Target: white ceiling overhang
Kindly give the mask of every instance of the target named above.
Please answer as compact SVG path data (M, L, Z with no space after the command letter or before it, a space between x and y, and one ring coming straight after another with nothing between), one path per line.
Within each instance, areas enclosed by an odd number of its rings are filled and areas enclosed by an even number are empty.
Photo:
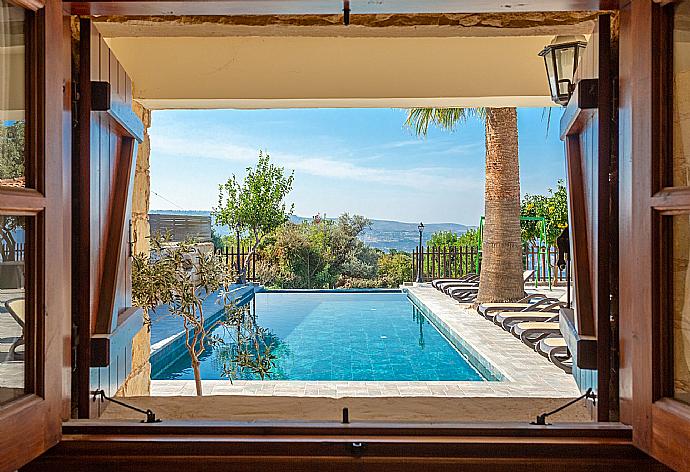
M422 106L517 106L536 107L551 106L543 61L537 54L554 37L543 33L531 35L526 31L514 32L514 36L493 33L487 28L466 29L428 28L435 36L414 27L384 29L332 27L314 28L259 27L211 24L181 24L145 21L121 23L109 21L96 24L114 53L132 79L134 99L151 109L188 108L405 107Z

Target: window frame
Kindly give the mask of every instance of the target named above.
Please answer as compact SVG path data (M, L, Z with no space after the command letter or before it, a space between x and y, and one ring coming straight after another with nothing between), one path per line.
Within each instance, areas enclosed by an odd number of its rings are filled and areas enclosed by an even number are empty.
M55 84L63 78L56 74L56 64L46 60L55 48L47 38L48 34L55 34L55 8L46 9L41 1L7 0L8 4L25 10L25 39L26 115L25 188L12 188L0 187L0 215L25 216L26 249L25 254L26 341L25 348L25 394L0 405L0 423L4 432L0 437L0 469L16 469L40 454L58 441L61 435L61 399L62 351L59 308L56 296L60 291L59 287L47 283L46 266L52 266L58 259L55 235L48 236L47 230L58 231L57 224L62 224L61 201L52 202L56 189L61 187L62 173L54 173L62 167L61 148L56 130L61 128L61 123L45 124L60 114L51 113L50 106L57 102L46 103L48 89L53 93ZM53 317L48 317L48 308L56 312ZM50 170L46 169L50 158Z
M638 353L632 360L632 368L639 373L634 374L632 422L636 444L667 465L681 469L686 468L690 462L690 453L686 446L690 441L690 406L673 398L673 291L671 274L673 235L671 217L675 215L690 215L690 186L673 186L673 114L673 2L665 5L637 2L631 11L646 15L650 22L635 24L645 36L640 40L643 44L648 38L649 61L633 75L649 78L649 82L637 82L639 97L634 97L644 119L649 120L648 127L641 120L632 124L633 146L639 145L633 152L633 167L637 166L640 176L649 168L648 178L633 200L633 205L640 205L636 212L639 217L648 219L650 234L635 235L643 258L649 256L650 266L651 293L641 296L642 303L650 301L651 311L639 311L640 319L636 320L639 339ZM649 135L649 141L643 144L641 138ZM643 329L650 331L640 336Z

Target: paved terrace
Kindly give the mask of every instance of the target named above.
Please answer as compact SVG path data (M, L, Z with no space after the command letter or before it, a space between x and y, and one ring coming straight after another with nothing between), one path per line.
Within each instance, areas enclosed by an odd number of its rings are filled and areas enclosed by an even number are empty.
M0 289L0 404L5 400L13 398L22 392L24 385L24 360L20 357L16 360L10 360L7 358L10 347L22 334L22 329L14 319L7 311L4 304L7 300L21 296L23 296L23 290ZM16 351L19 355L24 353L24 346L19 346Z
M567 374L507 332L480 316L466 304L460 304L426 284L407 288L410 294L445 335L474 355L483 364L483 368L489 371L502 380L485 382L469 381L389 381L385 382L357 381L252 381L202 380L204 395L267 396L346 398L407 397L470 398L542 398L564 399L577 397L580 393L572 376ZM195 396L194 380L153 380L151 390L151 396ZM549 296L560 296L559 292L550 292Z

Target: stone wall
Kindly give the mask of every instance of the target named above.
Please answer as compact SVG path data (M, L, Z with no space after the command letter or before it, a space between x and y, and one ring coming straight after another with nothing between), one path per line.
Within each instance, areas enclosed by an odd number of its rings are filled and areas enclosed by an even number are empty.
M151 111L134 102L133 108L138 117L142 120L145 129L144 140L138 147L132 197L132 238L135 253L149 253L149 228L148 217L150 194L150 175L149 171L150 143L148 129L151 123ZM149 361L150 351L150 332L148 327L144 326L133 338L131 351L132 355L131 372L116 394L120 396L144 396L150 394L150 382L151 366Z
M150 147L150 141L148 132L151 122L151 111L134 102L133 109L142 121L145 127L144 140L139 146L137 155L132 200L132 224L134 248L135 253L149 252L149 242L148 238L150 233L149 228L148 218L150 195L150 175L149 171Z

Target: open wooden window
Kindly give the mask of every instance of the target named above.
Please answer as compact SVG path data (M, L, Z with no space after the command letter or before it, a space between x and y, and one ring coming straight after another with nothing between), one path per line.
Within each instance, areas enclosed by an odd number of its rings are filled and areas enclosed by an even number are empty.
M655 194L652 199L653 217L652 225L654 254L652 258L659 283L656 287L653 318L654 346L652 350L653 371L652 438L652 452L668 464L681 469L690 468L690 454L684 446L690 442L690 175L690 1L681 0L659 10L659 46L663 54L660 58L659 115L660 141L658 145L659 165L653 166Z
M621 59L621 110L626 116L621 134L622 141L621 172L628 184L621 187L621 203L628 199L621 212L621 300L626 302L621 307L621 386L622 418L633 425L635 444L666 464L678 470L690 469L690 361L690 291L688 265L690 258L690 178L688 173L690 154L690 0L682 0L663 6L649 2L635 2L623 14L621 25L621 40L640 47L627 49Z
M62 102L60 86L47 88L48 84L59 84L59 76L45 79L56 72L50 66L46 68L46 12L41 4L0 0L0 431L0 470L13 470L32 459L57 442L60 436L63 348L61 336L61 317L66 310L64 292L58 284L48 282L55 276L61 277L62 266L65 259L61 181L61 150L58 133L47 133L47 129L60 130L60 121L45 125L60 113L46 113L46 96L53 93L52 106Z

